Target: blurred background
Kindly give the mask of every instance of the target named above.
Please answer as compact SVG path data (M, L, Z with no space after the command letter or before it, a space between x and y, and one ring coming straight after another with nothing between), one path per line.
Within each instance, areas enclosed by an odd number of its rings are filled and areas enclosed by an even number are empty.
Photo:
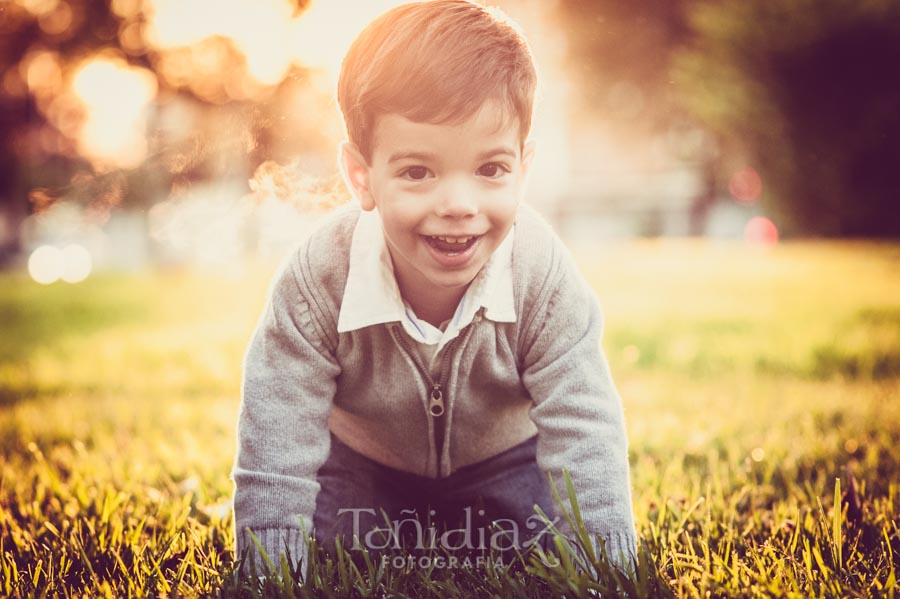
M636 522L663 574L686 596L723 596L721 576L734 581L735 597L785 587L802 596L842 597L887 594L900 550L900 400L900 3L896 0L501 0L500 6L524 27L539 65L542 83L533 133L538 149L527 200L554 223L601 302L605 316L603 346L625 407ZM358 31L397 0L0 0L0 594L19 597L66 595L210 595L230 575L232 470L244 353L277 262L333 207L349 200L336 170L337 145L344 135L333 92L341 58ZM830 580L810 564L833 551L830 517L838 475L845 489L858 489L873 541L839 566Z
M247 260L277 256L302 237L319 215L347 199L336 170L336 146L344 134L333 94L342 55L360 28L398 1L227 0L1 0L0 19L0 264L9 269L26 269L37 282L79 281L103 269L138 270L151 265L199 266L237 273ZM534 133L540 152L528 197L572 243L647 237L704 236L767 245L789 237L900 237L899 184L896 175L900 149L900 5L893 0L773 0L751 3L704 0L503 0L499 5L525 28L539 65L542 87Z

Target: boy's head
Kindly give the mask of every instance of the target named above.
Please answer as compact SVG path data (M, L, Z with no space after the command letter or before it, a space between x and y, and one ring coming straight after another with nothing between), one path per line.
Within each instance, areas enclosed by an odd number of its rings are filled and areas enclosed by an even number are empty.
M504 119L516 119L521 143L527 138L531 123L534 96L537 78L532 57L524 37L501 12L464 0L433 0L402 5L386 12L371 23L355 40L344 59L338 84L338 100L350 140L366 160L371 159L376 121L382 115L395 114L417 122L450 124L460 122L473 115L490 99L500 103Z
M360 34L344 60L338 86L338 97L350 141L341 145L341 165L348 184L364 210L378 209L400 293L418 311L425 306L441 314L455 303L509 232L524 191L525 175L533 153L531 142L524 143L530 127L536 76L528 46L519 32L495 12L464 0L436 0L400 6L382 15Z

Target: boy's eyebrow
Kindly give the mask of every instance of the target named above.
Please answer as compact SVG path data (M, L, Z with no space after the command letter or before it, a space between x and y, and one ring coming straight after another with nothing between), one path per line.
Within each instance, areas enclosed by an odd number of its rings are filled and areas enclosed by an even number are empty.
M513 149L507 146L501 146L496 148L480 153L477 158L478 161L485 160L489 158L501 155L506 155L512 158L517 158L517 152Z
M403 151L392 154L387 163L392 163L400 160L409 159L423 161L433 161L437 159L436 154L427 152L417 151Z
M398 161L407 159L423 161L436 161L438 156L434 153L421 151L403 151L392 154L387 163L392 163ZM489 158L501 155L506 155L512 158L517 158L517 152L508 146L500 146L481 153L476 158L477 161L485 160Z

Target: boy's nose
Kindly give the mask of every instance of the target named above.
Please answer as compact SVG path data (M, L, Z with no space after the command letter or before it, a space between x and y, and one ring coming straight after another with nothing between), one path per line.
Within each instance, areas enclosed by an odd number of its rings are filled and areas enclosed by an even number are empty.
M437 205L436 212L440 217L457 218L461 218L477 214L478 210L478 203L472 190L468 189L463 185L453 185L448 187L438 200Z

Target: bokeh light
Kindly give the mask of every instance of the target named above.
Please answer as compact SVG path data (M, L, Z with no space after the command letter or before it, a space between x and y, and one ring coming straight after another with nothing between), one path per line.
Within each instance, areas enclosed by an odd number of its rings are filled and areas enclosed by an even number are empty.
M750 167L746 167L734 173L729 180L729 190L732 196L736 201L744 203L751 203L757 201L760 197L762 189L762 181L757 171Z
M69 283L77 283L85 280L91 273L93 264L90 252L83 246L76 244L69 244L62 249L60 253L61 263L61 279Z
M28 271L33 280L41 284L50 284L58 280L61 276L62 266L61 252L56 246L40 246L31 253L28 262Z
M744 237L746 242L753 245L765 247L773 246L778 242L779 236L777 227L770 219L763 217L753 217L746 225L744 231Z
M59 0L19 0L18 4L23 7L32 14L38 17L47 15L53 12L59 4Z
M60 280L70 283L76 283L84 281L91 273L93 266L93 262L90 252L80 244L70 244L61 249L51 245L44 245L37 248L31 253L28 262L28 271L33 280L41 284L48 285Z
M79 141L83 153L100 162L126 168L135 167L143 161L147 154L146 128L147 110L157 91L157 81L155 75L149 70L128 65L121 57L107 56L95 56L81 63L73 78L72 89L86 110L86 118L82 125Z
M58 35L63 33L72 25L74 18L74 13L69 3L64 1L57 2L52 10L44 14L40 15L38 23L41 29L48 35Z

